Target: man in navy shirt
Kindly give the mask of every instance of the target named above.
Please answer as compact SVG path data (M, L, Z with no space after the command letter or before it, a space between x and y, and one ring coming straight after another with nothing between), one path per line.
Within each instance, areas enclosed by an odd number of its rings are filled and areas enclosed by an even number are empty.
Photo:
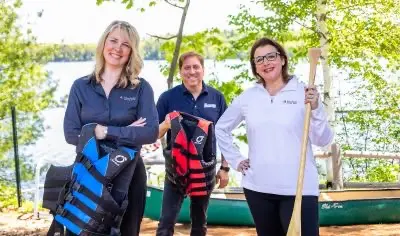
M184 112L211 121L215 125L227 107L225 99L222 93L211 87L206 85L203 80L204 74L204 58L200 55L194 52L188 52L181 55L179 59L179 69L182 80L182 84L175 87L163 93L160 97L157 103L157 107L160 125L159 130L159 139L167 133L168 146L171 137L170 130L171 125L170 120L167 114L173 111ZM175 225L184 197L184 196L171 181L165 177L162 212L156 235L161 236L173 235ZM196 196L191 197L191 214L192 224L191 235L201 236L206 235L207 229L207 218L206 216L210 195L202 197ZM219 182L219 188L225 187L229 181L228 173L229 169L228 164L221 155L222 162L217 174L217 182ZM214 133L212 136L214 153L216 148L215 138Z

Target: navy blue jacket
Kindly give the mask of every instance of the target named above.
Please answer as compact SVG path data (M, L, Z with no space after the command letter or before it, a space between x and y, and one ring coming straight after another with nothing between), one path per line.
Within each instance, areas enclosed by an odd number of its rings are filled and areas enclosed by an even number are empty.
M82 126L89 123L97 123L108 127L108 133L105 141L110 141L117 145L123 145L135 148L139 148L144 144L154 143L157 140L159 127L157 110L154 101L154 95L151 85L145 80L140 78L140 84L134 88L131 84L126 88L118 88L114 87L107 98L101 85L96 82L94 76L89 75L76 80L73 84L70 91L67 108L65 113L64 122L64 133L67 143L77 146L78 138ZM146 125L143 127L127 127L141 117L146 118Z

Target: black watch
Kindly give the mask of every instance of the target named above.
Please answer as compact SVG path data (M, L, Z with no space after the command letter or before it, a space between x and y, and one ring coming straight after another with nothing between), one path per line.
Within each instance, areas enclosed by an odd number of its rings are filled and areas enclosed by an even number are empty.
M221 165L220 170L224 170L225 172L229 172L230 168L229 167L225 167Z

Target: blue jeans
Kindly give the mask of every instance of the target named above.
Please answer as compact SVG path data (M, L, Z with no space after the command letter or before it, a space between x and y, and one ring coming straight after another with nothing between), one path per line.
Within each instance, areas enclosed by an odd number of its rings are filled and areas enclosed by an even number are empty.
M167 177L166 177L164 185L163 198L162 210L156 234L156 236L172 236L174 233L174 227L176 222L184 199L184 195L180 192L178 190L174 184L169 181ZM195 196L191 197L190 211L191 223L191 236L205 236L207 232L207 211L210 195L206 196Z

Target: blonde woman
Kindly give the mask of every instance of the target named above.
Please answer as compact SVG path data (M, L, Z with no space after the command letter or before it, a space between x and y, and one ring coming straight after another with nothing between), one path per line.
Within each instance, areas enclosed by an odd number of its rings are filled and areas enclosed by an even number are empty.
M81 129L85 125L91 123L97 123L95 130L95 138L101 142L100 149L107 152L106 148L112 147L125 146L139 151L142 145L156 142L158 134L158 116L154 101L153 89L148 82L138 76L143 66L143 62L138 52L139 42L139 36L136 30L131 24L121 21L114 21L106 29L99 41L96 52L96 64L93 74L77 79L73 84L70 93L64 120L64 133L66 141L70 144L77 146ZM111 193L116 201L122 204L123 200L128 196L129 202L124 215L120 221L121 225L120 230L123 235L139 235L140 226L144 211L146 195L146 174L143 160L139 157L136 162L126 168L118 175L113 184ZM129 189L128 193L122 189Z

